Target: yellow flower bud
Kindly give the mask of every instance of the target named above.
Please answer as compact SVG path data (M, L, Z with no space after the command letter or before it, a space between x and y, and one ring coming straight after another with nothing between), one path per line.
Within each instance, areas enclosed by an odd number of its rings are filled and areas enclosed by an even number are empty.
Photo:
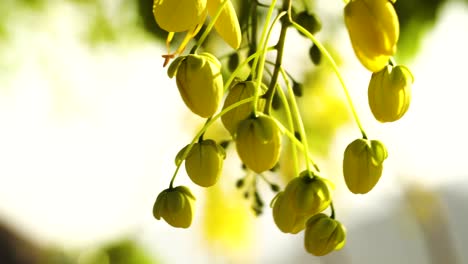
M364 194L370 191L378 182L381 176L383 168L383 162L388 156L386 148L380 141L363 139L357 139L349 144L345 150L343 162L343 172L345 181L347 186L350 191L356 194Z
M153 7L153 13L156 21L159 27L169 32L181 32L193 29L199 24L203 23L206 17L207 11L207 0L154 0Z
M398 120L405 114L409 107L411 98L411 86L414 80L410 70L404 66L395 66L397 67L388 66L376 73L373 73L368 88L368 99L371 111L376 119L381 122L392 122Z
M399 36L399 24L397 15L391 1L387 0L352 0L345 6L344 13L345 23L347 27L351 42L356 55L362 64L369 70L373 72L379 71L387 65L389 58L396 52L396 46Z
M172 62L168 70L168 75L172 78L175 74L178 88L181 96L188 108L194 113L202 117L207 118L213 115L217 110L222 99L223 93L223 80L221 74L221 63L213 56L207 53L203 53L199 55L192 54L179 57Z
M306 250L310 253L316 256L323 256L329 253L334 250L338 250L342 248L345 244L346 240L346 230L344 226L338 221L331 218L324 214L317 214L309 219L306 224L304 243Z
M236 146L239 157L245 165L256 173L260 173L272 168L278 161L280 152L281 140L279 127L271 117L264 114L259 114L258 116L249 118L244 120L239 123L237 131Z
M289 182L284 192L285 199L290 200L292 208L297 214L311 216L321 212L329 206L331 202L331 196L329 187L323 178L314 175L313 172L307 171L303 171L300 176L293 179Z
M193 182L203 187L209 187L215 184L218 180L222 170L225 153L224 149L213 140L204 140L201 142L195 143L188 154L185 160L185 166L187 174ZM179 153L185 152L186 148L185 146Z
M232 136L235 136L239 122L245 120L253 111L253 103L245 103L229 111L222 116L221 120L225 128L229 131ZM232 85L226 98L223 106L223 110L228 107L240 101L251 97L255 95L255 83L251 81L244 81L240 82L236 82ZM259 98L258 103L258 109L262 108L264 104L264 100Z
M295 234L301 231L305 228L305 224L307 220L310 216L308 215L300 215L296 213L292 206L291 201L284 198L284 192L279 192L272 202L273 211L273 217L274 221L277 226L282 232L287 233Z
M227 1L222 9L221 13L216 21L214 26L219 35L234 49L238 49L240 45L241 41L241 32L239 23L236 12L230 0L208 0L207 4L208 12L212 17L216 15L216 13L223 2Z
M179 186L175 188L170 188L163 191L159 194L154 205L153 209L153 213L154 217L158 220L162 217L167 223L174 227L181 228L187 228L191 225L193 212L193 203L195 198L191 192L187 187L183 186Z

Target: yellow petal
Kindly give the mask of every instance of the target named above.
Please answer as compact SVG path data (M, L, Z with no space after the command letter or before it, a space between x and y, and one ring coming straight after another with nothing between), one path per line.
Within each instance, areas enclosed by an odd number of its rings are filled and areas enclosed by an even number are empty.
M207 0L155 0L153 6L153 14L158 25L163 29L169 32L180 32L187 31L194 28L205 20L207 12L206 5L207 7Z
M230 0L208 0L207 4L208 12L212 18L215 16L219 8L224 1L228 1L224 5L222 10L214 26L219 35L234 49L238 49L240 45L242 36L239 23L236 12Z

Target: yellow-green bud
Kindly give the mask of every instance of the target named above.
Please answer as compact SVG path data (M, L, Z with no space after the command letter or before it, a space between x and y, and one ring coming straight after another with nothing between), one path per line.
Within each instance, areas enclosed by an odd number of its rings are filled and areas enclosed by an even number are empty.
M388 155L386 148L379 140L357 139L349 144L345 150L343 162L343 172L345 181L347 186L350 191L356 194L364 194L370 191L377 183L381 177L384 161Z
M232 136L235 136L239 122L244 120L254 111L253 103L245 103L225 113L221 118L221 120L225 128L229 131ZM228 107L240 101L251 97L255 95L256 86L254 82L250 81L242 81L233 83L225 100L223 106L223 110ZM264 105L264 100L260 99L258 101L258 107L260 108ZM263 93L263 89L261 92Z
M362 64L369 70L373 72L379 71L387 65L389 58L396 52L396 46L399 36L399 24L397 15L391 1L387 0L352 0L345 6L344 13L345 23L347 27L351 42L356 55Z
M203 23L206 17L207 11L207 0L154 0L153 7L153 13L156 21L159 27L169 32L181 32L193 29L199 24Z
M271 169L279 160L281 141L280 130L277 124L270 116L261 113L255 117L251 117L240 122L237 131L236 146L239 157L246 166L255 172L258 173Z
M345 244L346 240L346 230L344 226L338 221L331 218L326 215L321 213L316 215L312 217L307 221L306 226L304 242L305 247L308 252L316 256L323 256L329 253L334 250L338 250L342 248Z
M193 203L195 198L191 192L187 187L183 186L179 186L174 188L169 188L161 192L158 196L154 205L153 209L153 213L154 217L158 220L162 217L167 223L174 227L181 228L187 228L191 225L193 212Z
M375 118L381 122L392 122L398 120L405 114L409 107L411 98L411 86L414 80L410 70L404 66L388 66L376 73L373 73L368 88L368 99L370 108Z
M308 215L300 215L296 213L292 206L291 201L284 198L284 192L281 192L273 199L272 204L273 210L272 208L274 222L281 231L285 233L290 233L295 234L299 232L305 228L305 224L307 220L310 216Z
M314 175L312 172L306 170L301 173L300 176L293 179L289 182L284 192L285 199L288 199L291 203L292 208L297 214L311 216L321 212L329 206L331 202L331 196L328 184L324 179Z
M223 161L226 155L224 149L213 140L208 139L198 143L195 143L188 154L185 160L185 166L187 174L194 183L203 187L209 187L216 184L222 171ZM178 153L183 153L188 146L187 146Z
M236 12L230 0L208 0L207 4L208 12L210 16L214 17L219 8L224 1L228 1L224 5L224 6L214 26L219 35L234 49L238 49L240 45L242 37L239 23Z
M179 57L172 62L168 70L168 75L172 78L175 74L177 84L181 97L189 109L194 113L202 117L207 118L213 115L217 110L222 99L223 93L223 80L221 74L221 64L216 57L208 53L203 53L199 55L193 54Z

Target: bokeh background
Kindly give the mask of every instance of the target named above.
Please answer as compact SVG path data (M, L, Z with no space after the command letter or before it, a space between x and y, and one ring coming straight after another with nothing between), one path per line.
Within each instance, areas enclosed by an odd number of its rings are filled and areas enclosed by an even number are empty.
M151 12L152 0L0 0L0 264L31 263L129 264L178 263L468 263L468 158L466 152L468 145L466 63L468 59L468 1L454 0L408 1L398 0L395 6L399 15L402 33L396 60L412 69L415 79L411 106L405 117L396 123L382 124L374 120L367 104L367 86L370 76L354 56L342 18L343 1L295 1L296 8L312 10L322 21L322 29L317 35L337 59L369 136L385 143L390 151L383 175L375 189L365 195L354 195L347 191L342 178L341 165L344 150L348 143L360 136L344 100L344 95L327 61L314 65L309 57L310 42L291 28L286 45L285 66L296 80L304 84L303 96L299 98L313 155L319 162L322 172L336 182L335 201L338 219L348 228L347 245L342 250L321 258L308 255L303 248L303 234L289 235L281 233L274 225L268 203L274 195L265 184L260 187L266 205L261 215L255 216L251 209L251 203L234 184L245 175L230 146L221 182L214 187L202 189L192 184L182 169L175 183L189 186L197 196L196 213L191 229L179 230L153 218L151 211L156 195L167 187L175 167L174 157L190 140L204 121L192 115L182 102L174 81L168 78L160 56L165 53L164 39L167 34L158 29ZM226 62L232 52L214 33L205 47ZM280 165L280 173L269 173L267 178L283 187L289 167ZM209 130L217 139L227 139L227 134L220 125ZM240 13L249 0L234 1Z

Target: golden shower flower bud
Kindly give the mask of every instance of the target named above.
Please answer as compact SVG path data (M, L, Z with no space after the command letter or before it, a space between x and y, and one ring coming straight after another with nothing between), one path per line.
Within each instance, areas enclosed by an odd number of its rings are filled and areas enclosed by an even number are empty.
M344 13L345 22L355 54L363 65L370 71L375 72L379 71L387 65L389 58L396 52L396 46L399 36L399 24L396 12L391 1L387 0L352 0L345 6Z
M278 162L281 144L280 130L277 124L270 116L261 113L254 117L250 117L244 120L239 123L237 131L236 146L239 157L246 166L255 172L258 173L271 169Z
M345 181L347 186L350 191L356 194L364 194L370 191L377 183L381 177L383 166L383 161L387 158L388 154L386 148L379 140L357 139L349 144L345 150L343 162L343 172Z
M307 221L306 226L304 242L305 247L308 252L316 256L323 256L329 253L334 250L338 250L342 248L345 244L346 240L346 230L344 226L338 221L329 217L326 215L321 213L316 215L312 217Z
M245 103L229 111L222 116L221 120L225 128L229 131L232 136L235 136L239 122L244 120L254 111L253 103ZM225 100L223 106L223 110L228 107L240 101L254 96L256 87L255 82L249 81L242 81L233 83ZM264 99L259 98L258 103L258 109L262 108L264 104ZM262 89L261 93L265 92Z
M202 117L207 118L213 115L217 110L223 95L223 80L221 74L221 64L216 57L208 53L202 53L198 55L194 54L179 57L172 62L168 70L169 77L176 76L176 81L181 97L189 109L194 113Z
M185 160L185 166L187 174L193 182L203 187L209 187L215 184L218 180L222 170L223 165L223 161L226 157L225 150L213 140L209 139L198 143L195 143L188 154ZM184 153L188 146L187 146L178 153Z
M239 23L236 12L230 0L208 0L207 4L208 12L213 18L216 14L219 8L224 1L228 1L224 5L220 14L214 26L219 35L234 49L238 49L240 45L242 37Z
M154 217L158 220L162 217L167 223L174 227L181 228L187 228L191 225L193 212L193 203L195 198L191 192L187 187L183 186L179 186L174 188L169 188L161 192L158 196L154 205L153 209L153 213Z
M282 232L287 233L295 234L301 231L305 228L305 224L310 215L300 215L296 213L292 206L291 201L284 198L284 192L281 192L273 199L272 204L273 210L272 208L274 222L277 226Z
M207 0L154 0L153 7L153 13L156 21L159 27L169 32L181 32L193 29L199 24L203 23L206 17L207 11Z
M288 183L284 192L285 199L288 199L291 203L292 208L296 214L311 216L321 212L329 206L331 202L331 196L329 187L325 179L319 177L314 175L312 171L305 171L301 172L300 176L293 179Z
M371 111L376 119L381 122L392 122L398 120L405 114L409 107L411 98L411 86L414 80L410 70L404 66L388 66L376 73L373 73L368 88L368 99Z

